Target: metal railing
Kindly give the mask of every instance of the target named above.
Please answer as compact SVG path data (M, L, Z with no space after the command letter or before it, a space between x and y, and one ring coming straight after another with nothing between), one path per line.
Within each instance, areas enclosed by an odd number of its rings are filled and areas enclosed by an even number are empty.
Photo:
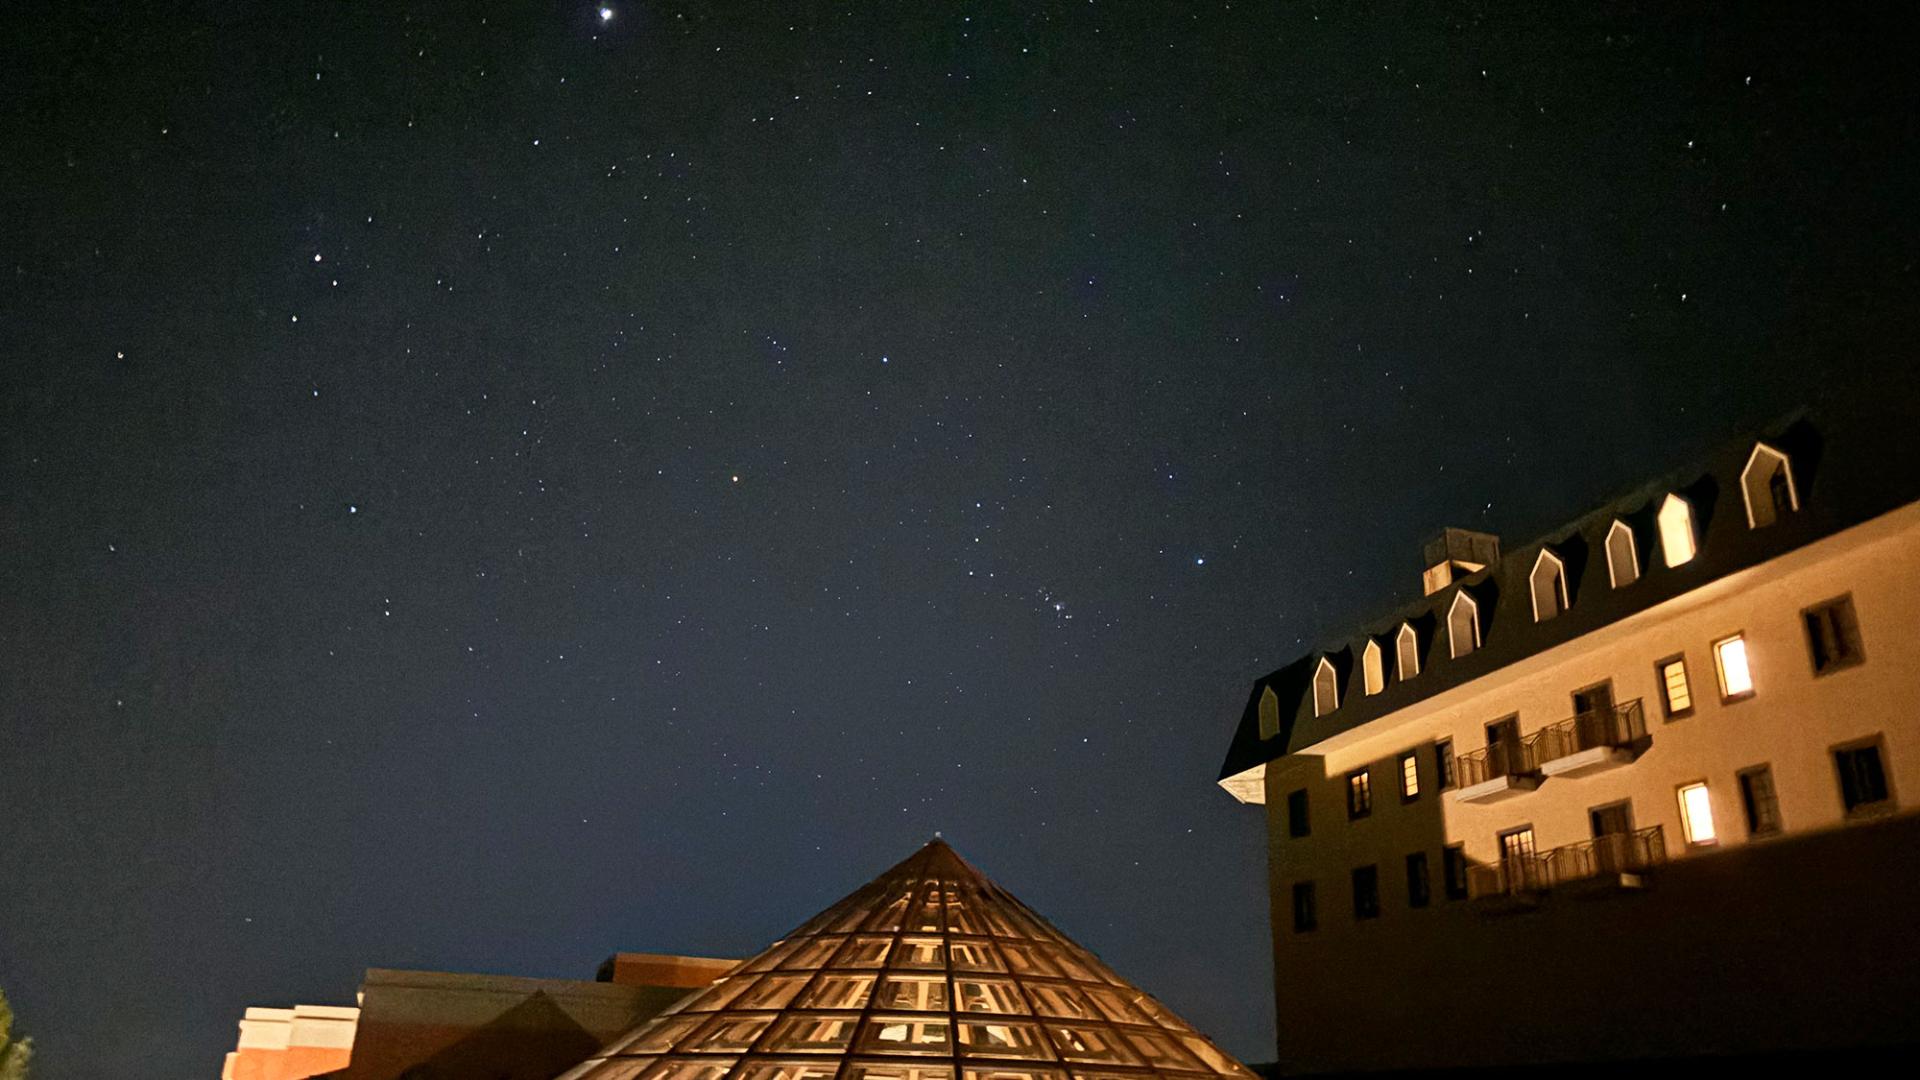
M1646 735L1641 700L1635 699L1610 708L1592 710L1537 730L1523 740L1533 761L1544 763L1594 748L1625 746Z
M1533 773L1539 770L1529 739L1494 743L1484 748L1456 756L1456 783L1462 787L1470 787L1491 780L1507 776Z
M1467 872L1469 895L1474 898L1538 892L1579 880L1643 871L1666 861L1663 827L1657 825L1626 833L1611 834L1537 853L1506 856L1495 863L1470 865Z

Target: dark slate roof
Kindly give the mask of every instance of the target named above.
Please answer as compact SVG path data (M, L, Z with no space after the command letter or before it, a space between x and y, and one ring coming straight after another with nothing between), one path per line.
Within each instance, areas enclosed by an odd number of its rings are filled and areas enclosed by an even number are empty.
M1603 503L1559 530L1504 551L1498 563L1373 621L1263 677L1252 686L1220 775L1224 779L1347 731L1700 587L1920 499L1920 402L1897 392L1870 404L1802 409L1724 446L1704 461L1671 473ZM1757 441L1788 454L1801 509L1764 528L1749 529L1739 479ZM1689 562L1669 569L1661 558L1654 515L1668 492L1683 494L1692 505L1699 553ZM1528 578L1543 545L1565 561L1570 608L1545 622L1533 621ZM1445 640L1448 610L1463 589L1480 605L1482 645L1466 657L1451 659ZM1634 531L1641 573L1637 583L1610 589L1604 539L1616 518ZM1333 655L1341 677L1340 706L1326 717L1313 716L1311 677L1322 655ZM1422 660L1419 674L1404 683L1397 678L1392 637L1406 620L1418 628ZM1370 636L1381 641L1388 681L1378 695L1363 695L1359 660ZM1279 702L1280 732L1271 739L1259 737L1260 693L1271 686Z

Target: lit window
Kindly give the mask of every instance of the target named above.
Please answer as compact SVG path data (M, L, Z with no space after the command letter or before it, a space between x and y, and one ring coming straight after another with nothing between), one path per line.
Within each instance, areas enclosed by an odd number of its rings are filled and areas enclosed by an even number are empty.
M1691 845L1704 845L1716 843L1716 836L1708 787L1703 781L1679 787L1678 793L1684 834L1687 843Z
M1750 529L1771 525L1782 516L1799 509L1798 499L1790 462L1785 454L1764 443L1757 442L1741 475L1741 482Z
M1669 493L1662 503L1657 515L1665 564L1669 567L1676 567L1692 560L1696 553L1696 541L1691 506L1680 495Z
M1610 527L1605 543L1611 588L1620 588L1631 584L1638 579L1639 571L1637 548L1632 529L1623 521L1616 519Z
M1550 550L1543 547L1530 574L1530 587L1535 622L1545 621L1563 612L1570 606L1565 576L1564 562Z
M1716 641L1713 646L1723 701L1731 701L1741 699L1753 695L1754 689L1744 637L1738 634Z
M1364 693L1368 695L1379 694L1384 688L1384 675L1382 649L1377 641L1370 640L1363 652L1363 677Z
M1348 808L1350 820L1369 816L1371 809L1370 775L1368 770L1362 769L1349 774L1347 778Z
M1409 751L1399 756L1401 789L1403 801L1412 801L1418 797L1420 790L1417 756L1414 752Z
M1338 678L1336 670L1328 658L1322 657L1315 673L1313 685L1315 712L1316 717L1323 716L1337 709L1339 703L1338 694Z
M1277 696L1270 686L1262 690L1259 702L1259 712L1260 734L1263 739L1273 738L1279 734L1279 706Z
M1663 706L1667 720L1677 719L1690 714L1692 710L1691 690L1684 656L1675 656L1656 664L1658 678L1661 685Z
M1416 629L1409 623L1403 623L1396 637L1396 657L1398 677L1402 682L1419 674L1418 638Z
M1448 614L1448 629L1450 656L1456 660L1473 652L1481 644L1477 604L1469 593L1462 591L1457 593Z
M1864 658L1860 644L1858 626L1850 596L1842 597L1808 609L1803 613L1812 664L1817 676L1861 663Z

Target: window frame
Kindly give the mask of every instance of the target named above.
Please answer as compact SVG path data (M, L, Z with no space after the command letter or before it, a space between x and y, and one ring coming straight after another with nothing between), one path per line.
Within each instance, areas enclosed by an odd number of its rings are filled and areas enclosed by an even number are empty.
M1656 526L1659 537L1663 562L1669 570L1694 562L1700 555L1700 540L1694 509L1690 500L1678 492L1668 492L1661 501L1655 516ZM1687 548L1684 557L1675 559L1669 535L1670 507L1677 507L1683 518Z
M1311 836L1311 823L1310 796L1307 788L1302 787L1289 792L1286 798L1287 836L1296 839ZM1298 798L1298 807L1294 802ZM1295 814L1297 808L1301 813Z
M1416 749L1410 749L1395 756L1398 769L1401 804L1406 804L1418 801L1423 790L1420 784L1418 755ZM1412 791L1408 790L1408 765L1412 766Z
M1753 677L1752 658L1743 628L1713 639L1710 648L1715 664L1718 688L1722 705L1751 699L1757 692L1757 683ZM1730 693L1722 651L1724 644L1738 640L1741 644L1741 651L1745 663L1747 686L1743 691Z
M1431 906L1432 895L1430 868L1427 852L1423 850L1410 853L1404 858L1407 877L1408 905L1410 909L1419 909Z
M1654 665L1657 687L1665 721L1670 722L1691 717L1696 712L1691 681L1691 674L1684 651L1658 660ZM1687 695L1688 703L1684 708L1676 710L1672 705L1670 688L1666 675L1666 669L1673 664L1679 664Z
M1801 610L1801 623L1806 639L1810 667L1815 678L1823 677L1863 665L1865 661L1864 648L1860 638L1858 615L1850 592L1807 606ZM1824 666L1817 664L1816 643L1813 621L1815 616L1835 609L1844 609L1850 653L1845 658L1832 659Z
M1463 843L1443 846L1443 893L1449 901L1462 901L1470 898L1469 865Z
M1735 770L1736 788L1740 796L1744 820L1747 827L1747 835L1750 840L1760 840L1781 835L1785 832L1784 820L1779 807L1778 792L1771 775L1770 761ZM1766 776L1771 804L1772 828L1763 830L1757 828L1754 801L1751 789L1751 778L1762 775Z
M1533 620L1536 624L1570 611L1571 603L1564 560L1549 547L1542 547L1528 576L1529 593L1533 611ZM1554 610L1543 615L1540 605L1540 583L1538 579L1543 566L1550 563L1552 568L1551 590L1555 606Z
M1451 737L1442 737L1434 740L1433 744L1435 764L1435 774L1438 782L1435 789L1439 791L1454 790L1457 786L1457 776L1452 747L1453 741Z
M1403 622L1395 637L1396 667L1396 678L1403 682L1418 675L1420 671L1419 646L1419 637L1417 629L1409 622Z
M1363 696L1372 696L1383 692L1387 684L1384 666L1384 652L1377 639L1370 638L1363 649L1361 663Z
M1636 537L1633 528L1622 519L1615 517L1602 543L1607 557L1610 589L1620 589L1638 582L1641 575ZM1613 538L1618 533L1626 536L1627 573L1623 579L1615 560Z
M1316 667L1312 682L1312 691L1315 717L1319 718L1330 714L1340 707L1340 681L1338 669L1328 656L1323 655ZM1323 702L1322 695L1323 685L1329 700Z
M1349 822L1370 818L1372 806L1370 766L1350 771L1346 774L1346 802ZM1362 798L1356 801L1355 794L1356 790L1362 791ZM1361 784L1356 789L1355 780L1360 780Z
M1763 441L1757 440L1740 475L1740 483L1749 530L1765 527L1779 522L1779 513L1771 503L1771 485L1762 491L1768 500L1766 511L1767 521L1761 521L1755 507L1754 490L1751 474L1763 455L1768 458L1775 468L1768 471L1769 477L1776 469L1784 475L1789 502L1788 513L1798 513L1801 507L1790 456L1777 448Z
M1480 614L1478 601L1462 587L1456 594L1448 609L1447 622L1449 653L1451 659L1458 660L1475 652L1483 645L1483 637L1480 625ZM1472 630L1470 642L1463 652L1459 647L1459 639L1457 632L1456 614L1463 603L1468 607L1468 624Z
M1839 798L1844 819L1850 821L1881 818L1897 811L1899 804L1892 777L1888 768L1884 735L1877 733L1873 735L1833 745L1828 748L1828 756L1835 770L1836 794ZM1867 750L1872 750L1878 766L1882 796L1879 800L1848 805L1846 795L1846 773L1841 769L1839 757L1842 753L1853 754Z
M1700 849L1718 846L1720 842L1717 820L1712 801L1712 789L1706 778L1698 778L1675 785L1676 800L1680 813L1683 841L1687 849ZM1697 839L1695 826L1685 793L1696 788L1705 792L1707 824L1712 834L1704 839Z
M1260 737L1264 740L1275 738L1280 734L1279 698L1271 685L1263 687L1258 703Z

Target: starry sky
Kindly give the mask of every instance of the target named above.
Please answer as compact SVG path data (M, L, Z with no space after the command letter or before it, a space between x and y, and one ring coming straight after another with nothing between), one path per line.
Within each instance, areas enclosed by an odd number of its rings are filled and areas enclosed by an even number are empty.
M1446 523L1523 539L1829 386L1895 379L1915 324L1915 91L1900 28L1848 4L1630 5L1257 3L610 3L131 3L31 1L0 15L0 715L0 973L48 1077L213 1076L247 1004L346 1003L369 965L583 977L615 949L747 955L941 831L984 870L1248 1061L1272 1058L1262 822L1212 784L1250 680L1417 590L1419 540Z

